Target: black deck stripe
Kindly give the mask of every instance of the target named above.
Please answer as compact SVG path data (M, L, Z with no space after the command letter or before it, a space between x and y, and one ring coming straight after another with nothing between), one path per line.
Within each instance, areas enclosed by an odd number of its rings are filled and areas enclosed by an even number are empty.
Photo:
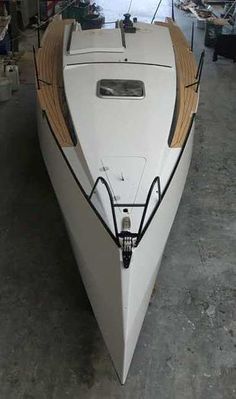
M71 45L72 37L74 26L74 22L72 22L70 26L69 35L67 44L67 48L66 49L67 53L69 53Z
M82 62L67 64L64 66L68 67L66 66L84 65L103 64L120 64L139 65L156 66L160 67L172 69L173 67L170 65L161 64L149 63L141 62L123 61L102 61L92 62L88 61L90 62Z
M163 192L161 196L160 200L155 207L152 212L147 222L144 227L138 240L137 245L138 245L144 235L152 220L155 215L156 212L161 204L170 185L175 174L177 168L179 164L183 154L185 148L189 138L192 127L196 114L197 113L193 113L192 116L186 137L182 147L181 146L181 151L178 158L176 163L174 167Z
M82 186L77 177L68 160L64 153L52 128L45 110L42 111L43 117L45 117L50 130L57 146L61 154L69 169L84 197L87 201L98 217L100 221L107 231L113 240L117 245L119 248L120 246L119 242L118 240L104 221L95 207L89 199L88 196Z
M46 119L51 132L53 136L57 146L65 161L76 182L85 198L97 216L104 227L118 247L120 247L119 241L114 235L110 229L102 218L97 210L88 197L71 166L64 153L50 124L46 111L42 111L42 112ZM166 185L161 196L161 198L152 212L147 222L144 227L138 240L136 246L138 246L151 222L155 215L164 198L167 191L171 183L181 159L189 137L195 117L196 113L193 113L192 116L187 134L179 156Z

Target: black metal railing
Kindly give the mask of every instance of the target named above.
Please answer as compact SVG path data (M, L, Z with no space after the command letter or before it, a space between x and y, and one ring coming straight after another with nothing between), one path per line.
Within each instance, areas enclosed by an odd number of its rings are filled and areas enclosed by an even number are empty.
M151 196L153 192L155 185L157 185L158 201L157 203L159 203L161 199L161 193L160 180L159 176L156 176L153 181L148 192L147 197L145 203L114 203L113 195L110 188L108 183L103 177L99 176L96 180L94 185L88 198L90 202L94 194L97 187L100 182L105 186L110 202L112 215L115 234L117 240L119 240L120 234L118 231L117 221L116 217L115 208L117 207L121 208L125 207L127 208L140 207L144 208L143 211L138 231L137 233L134 233L138 242L141 235L145 220Z
M202 71L204 62L205 52L206 51L202 51L199 62L195 78L195 82L192 83L185 86L185 88L188 88L196 85L196 87L195 92L197 93L198 91L201 79Z
M191 132L195 116L195 113L193 114L188 128L188 132L186 136L175 166L171 174L163 191L161 193L160 184L160 178L156 177L153 181L150 187L145 204L136 204L139 206L144 206L144 210L145 214L143 213L141 221L143 225L139 229L139 233L132 233L125 231L118 233L115 211L115 205L121 206L121 204L114 204L112 193L108 184L103 177L99 177L96 181L90 195L87 194L82 186L63 151L53 130L47 115L46 111L42 111L43 117L45 117L53 138L60 153L72 175L82 194L87 201L102 224L110 236L119 248L122 248L122 252L124 267L128 269L132 254L132 248L137 247L142 239L152 220L165 196L165 195L168 190L180 162ZM104 183L109 195L113 217L115 224L115 228L116 236L112 231L103 218L91 200L91 198L100 180ZM144 223L148 207L152 192L156 183L158 186L159 198L145 224ZM125 204L130 206L134 204ZM121 239L122 243L119 243Z
M143 227L147 211L150 201L151 196L155 186L157 183L158 191L158 203L160 202L161 198L161 193L160 180L159 176L156 176L153 181L151 185L147 196L146 201L144 208L143 213L140 224L138 232L138 238L139 238L142 232Z
M107 182L103 177L99 176L96 180L91 192L89 196L88 197L89 201L91 201L91 199L94 193L99 182L101 182L105 187L107 191L109 197L111 208L113 220L115 234L117 241L118 239L118 230L117 223L114 206L113 196L110 188Z
M194 43L194 38L195 28L195 24L193 20L192 24L191 35L191 45L190 49L193 53Z

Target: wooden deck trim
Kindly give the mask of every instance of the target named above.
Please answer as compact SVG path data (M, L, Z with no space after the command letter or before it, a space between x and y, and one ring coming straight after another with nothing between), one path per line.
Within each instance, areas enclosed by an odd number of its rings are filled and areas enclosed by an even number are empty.
M41 108L46 112L51 125L60 144L63 147L73 146L72 138L67 126L65 102L63 96L62 52L64 31L65 25L73 23L73 20L55 20L49 26L42 41L42 47L38 50L37 57L37 62L40 84L40 88L37 92ZM168 27L171 37L175 54L178 83L177 84L177 100L176 105L178 108L177 117L175 123L173 136L169 147L175 148L182 147L191 121L192 114L196 112L198 101L198 93L195 92L196 86L186 88L186 86L194 82L197 68L193 54L183 34L176 24L171 19L167 19L166 22L156 22L160 26Z
M74 20L54 20L48 27L45 33L41 44L42 46L38 51L36 60L38 69L39 81L40 88L37 92L41 107L46 113L51 126L58 140L59 144L63 147L68 147L74 145L72 141L71 136L66 123L65 105L63 103L63 77L62 64L63 66L62 54L64 31L65 25L71 24Z
M194 83L197 70L197 67L194 56L184 35L177 25L169 18L167 18L165 23L157 22L157 25L168 27L171 37L175 54L177 77L177 100L176 105L178 108L177 118L172 139L169 147L175 148L182 147L185 140L192 117L192 114L196 112L198 101L198 93L195 92L196 86L186 88L187 85Z

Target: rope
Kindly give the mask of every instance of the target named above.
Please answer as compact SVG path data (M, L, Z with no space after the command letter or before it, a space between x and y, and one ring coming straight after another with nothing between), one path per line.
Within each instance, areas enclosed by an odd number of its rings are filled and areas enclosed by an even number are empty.
M132 4L133 0L130 0L129 8L128 9L127 13L130 13L130 11Z
M154 13L152 20L151 19L151 24L154 22L156 15L161 4L162 0L159 0L158 4Z

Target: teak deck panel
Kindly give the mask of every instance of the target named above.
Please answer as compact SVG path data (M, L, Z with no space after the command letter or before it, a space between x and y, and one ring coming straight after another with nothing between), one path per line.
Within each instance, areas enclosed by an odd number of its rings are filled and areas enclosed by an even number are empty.
M62 54L64 30L65 25L72 23L74 20L56 20L50 24L45 33L41 44L41 48L38 50L37 57L37 65L39 77L39 82L40 88L37 92L41 108L46 112L51 126L61 146L63 147L74 146L66 123L66 119L64 115L63 92L62 59Z
M49 121L56 136L61 146L74 146L67 126L65 112L65 106L63 96L62 55L64 28L66 24L71 24L73 20L55 20L48 27L42 41L42 47L38 50L37 59L37 64L40 88L37 92L41 107L47 114ZM198 93L195 92L196 85L186 88L186 86L194 82L197 68L193 54L183 34L176 24L171 19L167 19L166 22L158 22L155 24L168 27L171 36L175 54L177 74L177 116L174 133L171 143L171 147L182 147L191 121L192 114L196 111L198 100Z
M182 32L178 27L171 19L167 18L166 23L158 22L155 24L168 27L171 37L175 54L177 78L177 119L173 136L171 143L171 147L182 147L186 137L193 113L196 112L198 101L198 93L196 93L196 85L189 87L186 86L195 82L196 78L197 66L192 52Z

